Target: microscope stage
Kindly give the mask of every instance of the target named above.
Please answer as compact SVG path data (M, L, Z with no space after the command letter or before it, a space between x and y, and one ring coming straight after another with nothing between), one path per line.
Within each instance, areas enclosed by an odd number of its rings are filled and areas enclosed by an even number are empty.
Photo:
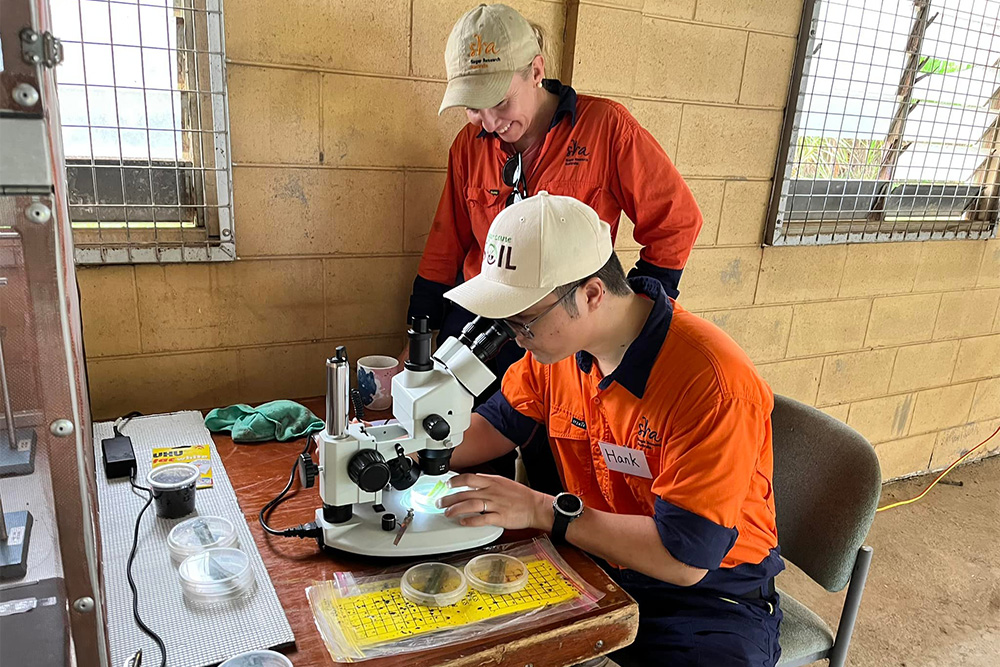
M371 504L354 504L352 520L339 524L324 522L322 508L317 510L316 523L324 529L324 542L326 546L351 553L384 557L407 557L454 552L489 544L501 536L503 529L494 526L466 527L459 524L457 519L446 517L441 510L425 506L410 492L422 486L419 481L410 491L385 491L382 496L383 513L376 512ZM397 545L392 544L410 507L414 508L414 518ZM390 531L382 530L382 517L387 512L396 516L396 528ZM429 478L447 480L448 476Z

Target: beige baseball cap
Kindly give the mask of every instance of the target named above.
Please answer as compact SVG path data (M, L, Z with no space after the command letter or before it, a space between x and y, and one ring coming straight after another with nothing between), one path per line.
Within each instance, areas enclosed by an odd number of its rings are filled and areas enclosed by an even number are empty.
M611 225L601 220L593 209L574 198L552 195L543 191L508 207L499 213L492 223L486 238L481 274L444 293L446 297L475 314L493 319L510 317L535 305L558 287L586 278L601 269L612 255Z
M515 10L503 4L482 4L465 13L454 26L448 39L445 54L448 83L438 114L451 107L464 107L476 109L486 109L499 104L508 90L515 73L528 65L541 52L534 32L527 20Z

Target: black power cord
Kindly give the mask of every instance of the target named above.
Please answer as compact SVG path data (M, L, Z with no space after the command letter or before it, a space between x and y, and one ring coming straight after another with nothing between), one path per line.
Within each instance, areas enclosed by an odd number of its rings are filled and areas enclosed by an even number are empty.
M127 564L127 579L132 592L133 612L134 618L140 629L156 643L161 653L161 660L160 667L166 667L167 654L165 645L161 637L145 624L139 615L138 606L138 590L132 575L132 567L137 549L139 529L142 517L154 499L151 490L136 483L135 478L136 471L134 467L130 479L130 485L136 490L141 490L147 494L147 501L136 518L132 545ZM120 435L117 428L115 428L116 434Z
M271 512L282 502L294 483L299 462L302 457L307 455L312 443L312 436L306 436L306 444L301 453L296 459L292 467L288 481L283 490L260 510L259 521L264 531L268 534L281 537L316 538L321 536L322 530L313 522L285 529L274 529L266 522Z
M144 492L147 500L135 519L133 539L126 570L128 583L131 589L133 614L135 620L140 629L156 643L161 653L160 667L166 667L167 655L165 644L159 635L146 625L139 615L138 606L138 590L132 575L132 568L137 550L139 530L142 518L153 500L152 490L136 483L137 466L133 456L130 462L129 483L134 490ZM121 430L133 417L142 416L142 412L132 412L115 421L113 425L113 431L115 438L120 438L128 442L128 451L131 453L131 442L129 437L122 434ZM141 656L141 650L137 655Z

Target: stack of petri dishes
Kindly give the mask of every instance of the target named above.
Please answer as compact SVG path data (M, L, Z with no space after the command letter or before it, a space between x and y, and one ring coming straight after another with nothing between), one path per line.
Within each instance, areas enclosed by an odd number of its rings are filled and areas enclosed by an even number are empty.
M211 604L236 600L249 593L254 589L255 575L248 556L237 548L211 548L187 557L180 565L178 571L184 596L191 602L199 604Z
M166 538L171 558L175 564L179 564L189 557L209 549L232 547L237 544L237 536L233 525L228 519L218 516L198 516L182 522L173 527Z

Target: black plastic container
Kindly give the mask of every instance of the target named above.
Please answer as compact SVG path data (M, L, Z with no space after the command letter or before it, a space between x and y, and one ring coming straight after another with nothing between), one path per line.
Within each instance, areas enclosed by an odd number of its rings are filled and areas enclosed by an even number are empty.
M195 498L196 486L200 473L199 469L194 465L186 463L172 463L154 468L147 476L147 481L152 492L157 516L164 518L173 519L189 515L195 510Z

